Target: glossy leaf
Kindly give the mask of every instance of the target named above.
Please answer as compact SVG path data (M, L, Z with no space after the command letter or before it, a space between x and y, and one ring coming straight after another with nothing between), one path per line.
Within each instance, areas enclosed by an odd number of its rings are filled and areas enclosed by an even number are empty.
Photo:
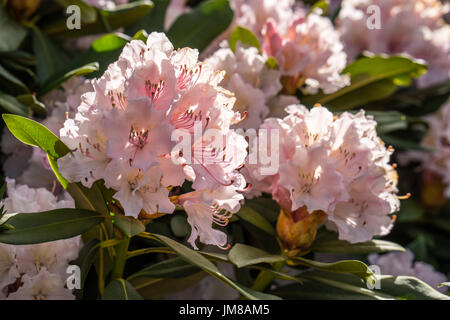
M390 96L397 90L398 86L406 86L410 85L411 81L426 72L427 68L426 66L418 62L402 56L391 56L389 57L378 55L376 56L360 58L345 68L343 72L351 75L351 85L343 88L334 93L327 95L321 94L303 97L301 102L311 105L319 103L336 110L346 109L346 110L358 107L364 107L364 105L370 102L384 99Z
M276 234L275 230L272 226L263 216L252 209L248 206L242 206L242 207L236 215L240 218L250 223L260 229L271 235L275 235Z
M262 263L273 263L283 261L286 259L281 256L277 255L273 255L266 252L260 249L250 246L238 243L233 246L228 255L229 260L239 268L251 265Z
M352 244L346 241L342 240L332 240L328 241L318 241L313 244L311 251L316 252L344 253L361 254L374 253L378 253L396 251L406 251L403 247L395 243L389 241L381 240L372 240L365 242Z
M197 48L200 52L204 49L219 35L228 28L233 18L233 12L229 4L228 0L210 0L203 2L190 11L182 15L176 20L167 33L175 48L181 48L186 47Z
M97 52L102 52L114 50L121 48L131 39L128 36L120 34L116 34L112 33L103 36L96 40L92 43L92 48Z
M113 224L121 231L126 235L130 237L131 237L137 234L145 231L145 226L138 220L132 217L130 217L119 215L115 215Z
M3 114L2 116L8 128L15 137L24 143L33 146L39 147L52 157L56 159L63 156L69 152L69 149L59 138L43 125L33 120L16 115L8 114Z
M231 280L223 275L215 265L199 253L167 237L161 235L153 234L160 241L164 244L173 249L180 257L196 266L197 266L210 274L215 277L229 285L233 288L238 291L244 296L249 299L253 300L264 299L279 299L278 297L255 291L240 284Z
M91 23L83 23L83 21L80 29L68 30L66 24L66 19L61 19L43 29L45 33L59 38L76 37L92 34L107 33L122 27L126 27L134 23L141 18L147 15L153 7L153 3L151 1L143 0L137 0L124 5L119 5L112 9L96 9L98 16L96 20Z
M364 280L366 280L373 277L373 272L369 269L367 265L360 261L356 260L344 260L338 261L334 263L326 263L315 261L308 259L300 257L296 257L292 259L299 264L309 267L324 271L342 273L348 273L353 274L359 277Z
M11 244L32 244L70 238L76 236L85 232L101 222L105 219L98 213L91 211L76 209L66 208L37 213L20 213L13 216L7 221L14 229L0 233L0 242Z

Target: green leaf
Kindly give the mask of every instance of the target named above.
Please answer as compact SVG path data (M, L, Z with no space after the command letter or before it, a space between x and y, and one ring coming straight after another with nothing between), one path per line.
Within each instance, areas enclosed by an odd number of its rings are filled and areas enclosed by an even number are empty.
M249 207L264 217L268 222L272 223L276 222L280 213L280 207L277 202L271 198L257 197L259 198L247 199L244 204Z
M0 4L0 51L12 51L17 50L23 41L26 36L27 32L23 26L19 24L9 17L5 11L4 7Z
M0 84L1 82L3 88L5 89L9 89L9 93L11 90L17 93L27 93L30 91L29 90L25 84L19 79L7 70L1 65L0 66Z
M53 0L59 4L66 10L66 8L72 5L77 5L80 9L81 17L81 21L85 23L92 23L96 21L97 19L97 9L86 2L82 0Z
M15 137L24 143L33 146L39 147L52 157L57 159L70 152L69 148L54 134L51 131L41 124L33 120L16 115L8 114L3 114L2 116L8 128Z
M59 70L63 70L67 65L69 63L69 59L65 53L57 46L44 34L37 27L33 27L33 35L32 40L33 46L33 50L36 57L37 63L36 65L39 84L43 84L53 76L58 73Z
M107 33L122 27L126 27L134 23L141 18L147 15L153 7L153 3L151 1L144 0L134 1L124 5L117 6L113 9L108 10L104 9L96 9L99 17L91 23L84 23L83 21L80 29L68 30L66 24L66 19L61 19L43 28L43 31L48 34L59 38L76 37L92 34Z
M17 100L27 106L36 113L40 115L45 116L47 113L46 109L44 104L37 99L35 95L31 94L24 94L16 97Z
M136 34L140 30L145 30L148 32L154 32L152 31L161 32L165 31L164 25L166 13L167 8L171 0L153 0L154 8L148 13L133 24L126 28L125 32L128 34Z
M115 50L123 47L130 39L128 36L121 34L110 33L101 37L92 43L92 48L97 52L102 52Z
M311 248L311 251L316 252L344 253L361 254L374 253L378 253L396 251L406 251L403 247L395 243L389 241L381 240L372 240L365 242L352 244L346 241L342 240L333 240L329 241L316 241Z
M183 259L178 257L166 260L156 263L137 272L133 274L126 279L129 281L138 277L157 278L179 278L188 276L197 273L201 271L201 269L187 262Z
M109 210L107 206L105 201L104 194L102 191L103 186L101 185L100 181L96 181L91 188L87 188L80 183L70 183L67 188L67 190L70 194L74 200L76 208L89 210L96 211L105 215L105 216L109 216Z
M385 134L393 131L405 129L408 127L408 122L407 117L403 114L399 112L395 111L370 111L366 113L375 117L373 118L377 123L377 131L379 135Z
M265 299L279 299L278 297L255 291L240 284L231 280L223 275L215 265L199 253L167 237L161 235L153 234L158 240L167 246L171 248L182 258L186 261L202 269L213 276L222 281L241 293L245 297L252 300Z
M414 277L406 276L383 276L381 280L381 285L382 291L402 299L422 300L429 299L446 300L450 300L450 297L441 293L430 286L421 280Z
M239 212L235 214L240 218L250 223L260 229L271 235L275 235L276 233L274 229L270 223L261 215L249 207L244 205L239 211Z
M54 76L43 84L41 89L39 91L39 96L42 96L54 89L58 87L63 83L73 77L78 76L84 76L99 70L99 64L96 62L92 62L82 66L74 69L70 71L65 73L61 76L57 75Z
M111 281L105 289L104 294L103 292L102 300L143 300L142 296L139 294L129 282L123 279L116 279Z
M203 2L190 11L182 15L176 20L167 33L168 37L172 42L175 48L181 48L186 47L197 48L200 52L204 49L218 36L227 29L231 22L234 14L229 4L228 0L210 0Z
M66 208L37 213L19 213L8 219L8 223L15 228L12 230L6 231L0 234L0 242L10 244L31 244L47 242L61 239L65 239L73 237L83 233L103 221L104 217L95 212L91 211L76 209Z
M84 284L90 269L94 262L94 260L98 252L100 242L96 239L93 239L86 243L80 251L78 257L72 264L77 265L80 269L80 281L81 287L77 294L78 299L81 299L83 295L85 285Z
M0 93L0 107L6 111L9 112L19 115L26 116L28 115L28 110L27 106L20 102L14 97L5 93L1 92Z
M345 68L343 73L348 73L351 77L351 85L343 88L337 92L327 95L321 93L317 95L307 96L302 98L302 102L311 105L319 103L335 110L348 109L361 107L370 102L384 99L390 96L396 91L398 86L409 85L404 78L411 80L418 77L427 71L427 67L424 65L405 57L399 56L385 56L377 55L372 57L363 57L357 60Z
M334 296L339 292L344 299L350 295L353 300L369 299L382 300L393 300L396 298L374 289L369 289L364 281L351 275L339 274L334 274L318 271L304 272L300 276L301 278L309 281L305 282L304 288L308 285L317 288L325 294L318 299L340 299ZM301 287L300 290L305 289Z
M373 277L373 272L363 262L356 260L343 260L333 263L326 263L315 261L308 259L300 257L296 257L292 259L299 264L309 267L329 272L346 273L354 274L355 275L366 281L368 279Z
M145 231L145 226L138 220L132 217L123 216L119 215L115 215L113 224L121 231L126 235L130 237L131 237L137 234Z
M250 246L238 243L233 246L228 255L230 261L234 264L239 268L261 263L269 263L269 264L277 262L284 261L285 259L284 257L277 255L273 255L266 252L260 249Z
M230 36L229 43L230 48L234 53L235 51L237 42L239 41L243 44L249 45L249 46L257 48L260 53L261 53L261 47L260 43L258 39L253 33L253 32L246 28L241 26L237 26L233 31Z

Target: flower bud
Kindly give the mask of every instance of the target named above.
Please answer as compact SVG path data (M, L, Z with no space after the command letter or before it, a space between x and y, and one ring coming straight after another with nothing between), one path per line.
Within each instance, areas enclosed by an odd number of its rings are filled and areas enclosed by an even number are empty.
M288 251L288 256L293 257L300 253L305 251L310 247L316 236L317 230L327 215L322 211L314 211L311 213L308 212L305 206L291 212L282 208L277 223L277 231L278 235L282 241L285 249Z

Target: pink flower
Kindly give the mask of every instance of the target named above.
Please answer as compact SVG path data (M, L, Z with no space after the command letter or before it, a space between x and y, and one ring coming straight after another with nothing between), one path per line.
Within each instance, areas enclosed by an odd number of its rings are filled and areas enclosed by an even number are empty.
M327 225L332 225L339 233L339 238L353 243L370 240L374 235L386 235L392 227L392 220L388 215L399 210L399 201L397 197L396 180L391 179L393 168L388 163L392 152L391 148L386 148L376 133L376 122L362 111L356 114L344 113L335 118L325 107L317 106L310 110L300 105L291 105L285 109L288 114L284 119L267 118L260 128L280 131L279 149L280 159L279 170L273 175L265 176L261 174L261 165L247 164L245 174L250 183L257 182L253 187L260 188L253 191L270 192L273 198L286 210L292 212L305 206L309 213L321 211L327 214Z
M236 100L233 93L217 85L224 78L224 72L207 63L198 62L198 50L185 48L176 51L163 33L151 33L146 42L134 40L126 45L118 60L110 65L102 77L91 81L92 89L83 94L75 116L65 121L64 126L60 131L61 138L73 152L58 160L59 170L70 181L80 181L89 188L96 180L104 179L106 186L115 190L114 198L120 202L125 214L137 218L143 209L147 214L172 213L176 207L169 197L169 189L190 180L195 194L211 194L226 187L239 190L244 188L246 182L238 171L243 165L247 152L247 143L244 138L233 131L230 126L241 120L241 115L232 109ZM205 230L204 225L213 223L210 216L194 214L191 220L195 230ZM219 199L226 203L242 196L228 192L216 197L215 203L220 206ZM197 201L185 200L188 212L197 212ZM201 239L219 244L223 242L200 235ZM185 144L179 149L179 136ZM213 204L209 198L209 206Z
M188 217L188 221L192 228L191 234L188 241L195 249L198 249L195 242L198 237L202 243L214 245L224 249L227 249L227 237L225 233L212 227L214 223L220 226L226 226L230 217L240 209L240 201L244 199L243 195L237 192L236 186L224 186L213 190L196 191L184 194L179 197L180 203L186 211Z
M343 87L349 85L349 77L341 74L346 65L346 55L343 50L343 46L339 39L339 35L329 19L313 12L307 15L303 13L293 14L289 22L289 27L284 31L274 19L268 19L263 30L264 37L263 50L267 56L274 56L278 61L282 74L288 78L286 86L291 90L303 87L304 91L308 93L317 93L320 88L327 94L334 92Z
M368 258L371 264L379 266L383 275L402 276L413 276L425 282L437 290L443 293L447 291L447 287L438 288L439 284L447 281L447 277L443 274L437 271L430 265L423 262L417 262L413 263L414 259L414 254L408 249L404 252L394 252L381 255L375 254L368 255Z

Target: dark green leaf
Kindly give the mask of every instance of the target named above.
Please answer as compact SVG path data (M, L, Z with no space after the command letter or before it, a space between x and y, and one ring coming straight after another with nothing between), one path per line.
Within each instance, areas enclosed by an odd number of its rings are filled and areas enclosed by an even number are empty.
M383 240L372 240L365 242L352 244L346 241L342 240L328 240L324 241L315 241L310 251L317 252L344 253L360 254L375 253L387 252L394 251L406 251L403 247L395 243Z
M131 237L137 234L145 231L145 226L138 220L132 217L123 216L119 215L115 215L114 218L114 225L127 236Z
M37 213L20 213L9 218L8 223L15 228L0 234L0 242L10 244L32 244L70 238L76 236L85 232L101 222L105 219L98 213L91 211L76 209L66 208Z
M72 264L76 265L80 268L81 276L80 282L81 284L81 288L77 293L77 297L82 298L85 285L85 281L93 263L96 256L98 252L100 242L96 239L93 239L86 243L80 251L78 257Z
M81 28L80 29L68 30L66 24L66 19L62 19L42 29L48 34L59 38L78 37L91 34L106 33L119 28L128 26L134 23L141 18L148 14L153 7L153 3L151 1L143 0L138 1L134 1L124 5L120 5L113 9L108 10L104 9L98 9L99 17L92 23L82 23Z
M258 228L262 230L271 235L275 235L276 233L274 229L270 223L261 215L249 207L247 206L243 206L240 210L236 215L240 218L252 224Z
M302 98L302 102L311 105L319 103L336 110L347 109L351 109L357 107L361 107L370 102L384 99L392 95L396 91L398 86L409 86L411 81L426 72L426 66L408 58L400 56L393 56L387 57L378 55L378 56L360 58L345 68L344 73L348 73L351 77L351 85L343 88L336 92L328 95L320 94Z
M9 17L5 11L4 7L0 4L0 51L12 51L17 50L20 45L24 39L27 33L26 29L22 26Z
M67 65L69 63L69 59L65 53L57 46L44 34L37 27L33 27L33 50L36 57L37 63L36 67L38 79L40 84L43 84L53 76L57 74L59 70L63 70Z
M116 279L111 281L105 289L104 294L103 292L102 300L143 300L142 296L139 294L129 282L123 279Z
M25 84L2 66L1 64L0 66L0 84L1 82L3 88L11 90L17 93L25 93L29 92L29 90Z
M148 13L133 24L126 28L126 34L136 34L140 30L145 30L149 33L155 31L160 32L164 32L165 30L164 26L167 7L168 7L170 0L153 0L154 8Z
M0 92L0 107L6 111L9 112L19 115L26 116L28 115L28 110L27 106L18 101L15 97L12 96L2 92Z
M356 260L344 260L333 263L326 263L315 261L308 259L300 257L296 257L292 259L300 264L309 267L329 272L346 273L354 274L364 280L366 280L373 277L373 272L363 262Z
M43 84L41 89L39 91L39 96L42 96L54 89L58 87L63 83L73 77L78 76L84 76L99 70L99 64L96 62L92 62L80 67L74 69L66 73L61 76L58 75L54 76Z
M154 264L139 271L131 275L127 280L129 281L136 278L140 277L157 278L179 278L188 276L201 271L201 269L187 262L183 259L178 257L171 259L165 260Z
M266 252L260 249L243 244L237 243L230 251L228 256L230 261L234 264L239 268L251 265L262 263L273 263L283 261L286 259L281 256L277 255L273 255Z
M81 17L81 21L85 23L94 23L97 19L97 12L96 8L90 5L86 2L82 0L53 0L55 1L59 4L65 9L71 5L75 5L79 7L80 9Z
M176 20L167 33L175 48L181 48L186 47L197 48L200 52L204 49L218 36L228 28L233 18L233 12L229 5L228 0L208 0L198 5L191 11L182 15Z
M164 244L168 246L174 250L178 255L186 261L202 269L218 279L224 282L232 287L236 290L240 292L245 297L252 300L265 299L279 299L278 297L255 291L249 288L243 286L238 283L231 280L223 275L215 265L203 256L197 252L167 237L161 235L153 234L156 237Z

